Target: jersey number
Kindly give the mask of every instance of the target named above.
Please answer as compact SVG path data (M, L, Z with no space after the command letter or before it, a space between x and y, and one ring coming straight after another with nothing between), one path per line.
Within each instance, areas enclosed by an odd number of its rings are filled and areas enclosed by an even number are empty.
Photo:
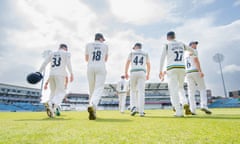
M92 59L93 61L97 61L101 60L101 51L95 51L94 50Z
M174 51L175 55L176 53L176 59L175 57L174 61L182 61L183 53L183 51Z
M191 67L191 64L189 60L187 58L186 64L188 69L189 68Z
M53 57L52 60L53 60L52 67L59 67L61 64L61 57Z
M141 57L140 60L138 56L136 56L133 61L133 63L135 63L137 65L140 63L142 66L144 62L144 57Z

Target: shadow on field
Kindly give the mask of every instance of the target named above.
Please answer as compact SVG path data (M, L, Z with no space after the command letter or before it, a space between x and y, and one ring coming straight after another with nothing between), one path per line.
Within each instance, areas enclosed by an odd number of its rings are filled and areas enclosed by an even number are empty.
M96 122L129 122L133 120L127 119L119 119L111 118L113 119L109 118L97 118Z
M14 120L17 121L61 121L70 120L72 119L60 118L45 118L41 119L24 119Z
M170 116L145 116L145 118L151 118L166 119L172 119L170 118L175 119L211 119L226 120L240 120L240 116L238 115L235 116L231 115L197 115L193 116L189 115L191 116L178 117Z

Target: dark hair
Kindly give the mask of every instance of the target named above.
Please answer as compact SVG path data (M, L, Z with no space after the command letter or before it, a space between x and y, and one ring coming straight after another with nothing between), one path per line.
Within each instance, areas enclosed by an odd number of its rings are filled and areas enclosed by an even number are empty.
M170 38L175 38L175 32L171 31L167 33L167 37Z
M95 36L95 40L100 40L101 39L105 40L103 36L104 35L100 33L96 33Z
M68 49L67 45L65 44L60 44L60 48L64 48Z
M141 43L137 43L134 45L134 47L139 46L137 47L142 48L142 44Z

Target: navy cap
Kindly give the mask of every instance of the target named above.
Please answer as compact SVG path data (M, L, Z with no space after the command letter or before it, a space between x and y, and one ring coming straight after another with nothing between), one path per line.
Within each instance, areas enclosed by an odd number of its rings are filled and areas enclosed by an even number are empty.
M105 37L104 39L103 34L99 33L96 33L95 36L95 40L100 40L102 38L105 42Z
M171 31L167 33L167 37L171 37L169 36L174 37L175 37L175 32Z
M60 48L64 48L68 49L67 45L65 44L60 44Z
M137 46L140 48L142 48L142 44L140 43L136 43L133 48L135 48Z
M191 41L189 44L190 47L192 44L198 44L198 41Z
M141 48L142 46L142 44L141 43L137 43L133 46L137 46Z

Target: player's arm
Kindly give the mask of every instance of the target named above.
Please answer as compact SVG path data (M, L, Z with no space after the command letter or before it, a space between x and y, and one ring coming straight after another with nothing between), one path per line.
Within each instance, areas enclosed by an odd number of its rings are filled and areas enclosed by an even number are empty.
M48 55L42 64L39 70L39 72L43 73L42 72L46 69L45 68L47 65L51 60L51 55L49 55L49 57Z
M87 63L89 59L89 55L85 55L85 60Z
M125 65L125 76L127 80L129 77L128 72L131 61L128 59Z
M67 89L68 83L68 77L66 75L65 80L65 89Z
M44 90L46 90L48 87L49 79L45 82L44 86Z
M125 78L128 79L129 77L128 72L131 61L132 55L132 53L130 53L128 57L127 61L125 65Z
M130 64L131 61L129 60L127 60L125 67L125 76L127 80L129 77L128 72Z
M88 45L86 45L85 50L85 61L88 62L89 60L88 47Z
M150 62L148 55L147 56L147 62L146 63L147 69L146 73L147 71L146 76L146 80L149 80L150 71L151 67Z
M150 66L151 68L150 63L151 62L147 62L146 65L147 65L147 69L146 80L149 80L150 70Z
M107 62L108 58L108 53L105 57L105 62Z
M160 70L159 77L162 81L164 78L164 73L163 68L166 56L167 52L167 45L164 45L163 48L162 54L160 60Z
M193 59L197 69L200 75L200 77L204 77L204 75L201 69L200 63L198 57L194 57L194 59Z

